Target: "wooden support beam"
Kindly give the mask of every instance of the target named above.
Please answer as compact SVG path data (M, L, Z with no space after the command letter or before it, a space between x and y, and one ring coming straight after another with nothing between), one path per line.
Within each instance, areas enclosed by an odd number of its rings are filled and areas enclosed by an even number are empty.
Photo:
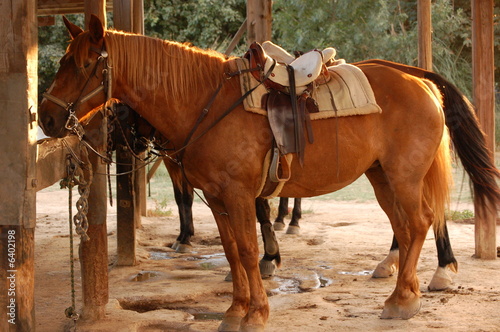
M37 0L38 6L37 15L49 15L72 14L85 13L85 0L63 0L65 1L57 0ZM111 13L112 9L113 1L109 1L106 5L106 11Z
M109 299L108 295L109 291L108 280L108 259L107 226L106 222L107 214L107 179L106 175L107 169L106 165L101 158L94 153L90 153L89 157L93 170L94 174L88 199L89 210L87 216L89 227L87 232L89 240L80 242L79 253L81 269L83 300L82 318L96 321L105 317L105 307ZM103 154L105 153L107 141L107 128L106 121L97 115L90 124L85 127L87 140L96 150Z
M241 39L243 35L247 30L247 19L246 17L244 21L234 36L224 54L228 56L230 55Z
M272 15L272 0L247 0L247 42L249 45L253 42L256 41L260 43L271 39Z
M136 245L136 206L134 184L135 175L133 170L135 166L135 161L128 150L126 146L118 145L116 150L117 170L117 174L126 173L126 174L117 176L117 240L117 265L136 265L135 255Z
M135 265L136 232L135 229L140 225L141 211L146 201L146 192L145 175L144 170L140 170L129 174L117 177L117 194L118 196L117 217L118 265ZM114 0L114 18L115 28L124 31L140 33L143 28L143 16L139 19L135 18L134 10L138 11L139 15L143 15L143 11L139 8L144 6L142 0ZM128 165L140 166L125 146L117 145L117 167L118 173L133 171Z
M432 32L431 9L431 0L419 0L417 6L418 34L418 66L424 69L432 71L433 70L432 59Z
M81 269L83 301L82 318L92 320L104 319L105 315L105 306L108 301L108 266L107 243L107 227L106 223L107 213L107 192L106 166L101 159L92 152L89 157L92 164L94 175L88 200L89 210L87 217L89 225L88 233L90 240L80 242L79 253ZM85 128L87 140L99 153L105 153L107 144L107 123L105 118L95 117L93 121ZM86 0L85 5L85 19L87 27L91 14L98 16L105 26L105 0Z
M87 0L84 2L85 24L85 29L89 28L88 27L91 15L92 14L96 16L100 19L103 24L104 27L108 26L107 25L106 12L106 0Z
M486 135L487 145L491 152L494 161L495 139L495 112L494 71L493 8L493 0L472 0L472 28L473 72L473 100L481 126ZM475 256L484 259L495 259L497 255L496 240L496 219L497 215L496 211L490 211L480 218L476 212L475 226ZM480 207L474 207L477 212Z
M147 189L146 174L146 169L144 163L136 161L136 165L138 169L135 175L134 187L136 195L136 213L135 222L137 228L141 227L141 216L147 216L147 197L146 193ZM140 34L144 34L144 0L133 0L132 8L133 12L132 17L132 32ZM140 156L145 157L145 152Z
M4 0L0 6L0 46L0 121L2 125L0 146L2 155L0 159L0 181L2 185L0 191L0 331L35 331L34 280L34 235L36 216L35 206L36 202L36 183L35 174L37 125L36 124L37 94L37 24L35 2L30 0Z

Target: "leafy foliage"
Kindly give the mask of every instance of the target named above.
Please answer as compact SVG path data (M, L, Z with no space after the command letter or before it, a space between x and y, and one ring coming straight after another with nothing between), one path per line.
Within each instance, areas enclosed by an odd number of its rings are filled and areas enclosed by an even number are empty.
M238 29L244 20L246 15L246 1L242 0L228 0L224 1L204 0L191 1L179 0L145 0L145 28L146 34L152 36L164 39L175 40L181 42L189 42L199 47L223 50L221 44L227 44Z
M331 46L336 47L338 56L352 62L373 58L379 58L417 66L418 58L418 33L416 7L416 1L390 0L356 1L336 0L327 1L311 0L306 4L299 0L276 0L273 27L275 41L290 50L306 50ZM444 75L457 84L462 91L470 92L471 62L471 22L462 9L455 9L450 0L435 0L432 4L434 70Z

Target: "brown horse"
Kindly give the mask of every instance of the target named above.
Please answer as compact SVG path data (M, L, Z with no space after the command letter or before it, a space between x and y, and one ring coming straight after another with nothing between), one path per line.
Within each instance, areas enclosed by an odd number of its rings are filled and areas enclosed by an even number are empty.
M108 87L110 95L127 103L170 140L177 150L172 156L181 161L186 175L192 185L202 190L214 214L233 277L233 300L219 328L223 331L245 330L263 331L269 315L269 304L259 271L257 234L255 224L255 198L259 195L264 159L272 144L272 135L266 117L246 112L238 101L241 96L239 79L227 74L234 72L233 61L216 52L202 50L182 44L113 31L105 31L97 18L92 16L88 32L66 22L73 39L61 61L61 66L39 109L40 123L46 135L62 137L71 129L92 116L89 112L106 100L99 86ZM470 104L444 79L437 87L430 81L381 64L359 64L360 68L368 78L383 113L312 121L315 143L306 146L302 168L296 157L292 164L292 175L280 194L285 197L307 197L332 192L348 185L364 173L368 176L381 206L389 218L400 247L400 267L394 292L385 302L381 318L410 318L420 310L420 291L416 272L419 255L429 228L433 223L438 230L442 229L445 204L448 200L451 163L447 122L456 149L466 168L473 172L475 199L484 206L495 206L500 196L495 180L499 175L484 144L484 140ZM113 75L104 75L102 71L111 69ZM438 89L445 95L443 101Z

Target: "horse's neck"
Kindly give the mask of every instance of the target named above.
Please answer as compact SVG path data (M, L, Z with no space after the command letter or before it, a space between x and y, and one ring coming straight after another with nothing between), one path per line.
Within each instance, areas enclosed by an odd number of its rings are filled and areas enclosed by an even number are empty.
M168 138L184 137L191 128L202 110L206 105L222 80L224 68L224 63L221 59L202 52L194 52L182 45L172 44L163 47L173 47L173 50L165 50L162 60L158 55L150 61L143 61L143 63L125 63L136 61L133 53L120 55L121 63L113 68L113 93L115 97L123 101L140 114ZM134 65L144 67L135 69ZM176 55L168 57L171 53ZM161 47L161 43L155 42ZM145 47L152 47L150 44Z

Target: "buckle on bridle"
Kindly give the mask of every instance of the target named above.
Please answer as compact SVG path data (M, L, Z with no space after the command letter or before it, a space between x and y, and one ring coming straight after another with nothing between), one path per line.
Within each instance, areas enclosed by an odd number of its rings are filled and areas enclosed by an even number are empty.
M68 108L69 112L69 115L65 125L65 129L74 133L75 133L81 140L84 134L84 130L79 121L74 111L70 108Z

